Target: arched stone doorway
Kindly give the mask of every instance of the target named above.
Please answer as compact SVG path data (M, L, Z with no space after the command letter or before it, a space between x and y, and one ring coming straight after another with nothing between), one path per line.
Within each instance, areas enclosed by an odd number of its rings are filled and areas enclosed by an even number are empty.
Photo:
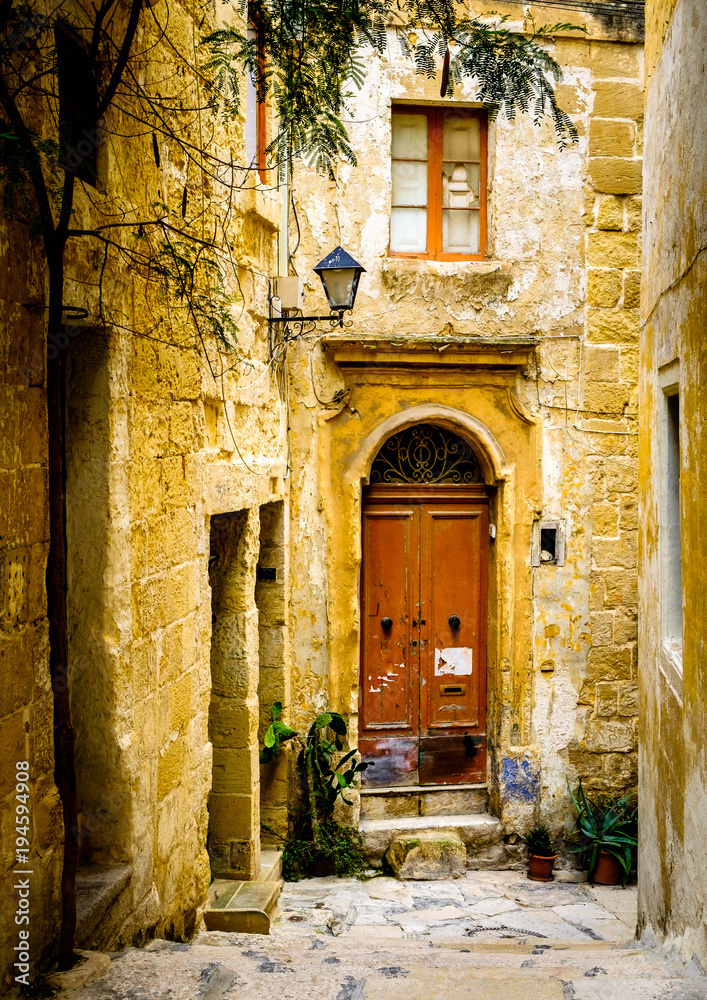
M386 438L373 460L362 506L361 653L359 744L363 756L377 765L367 772L367 784L380 786L478 783L486 780L486 649L488 550L488 495L479 458L470 444L449 428L431 423L417 423Z

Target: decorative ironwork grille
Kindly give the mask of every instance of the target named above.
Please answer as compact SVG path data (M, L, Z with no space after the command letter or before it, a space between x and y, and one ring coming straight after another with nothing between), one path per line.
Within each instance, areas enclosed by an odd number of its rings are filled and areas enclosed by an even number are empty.
M382 446L372 465L370 477L370 484L391 484L395 483L416 484L468 484L484 482L479 461L467 442L451 432L431 424L417 424L389 438Z

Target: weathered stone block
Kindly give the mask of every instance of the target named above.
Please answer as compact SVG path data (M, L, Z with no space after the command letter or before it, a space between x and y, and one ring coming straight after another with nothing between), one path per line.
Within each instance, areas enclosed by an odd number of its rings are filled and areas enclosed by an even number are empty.
M2 721L2 744L4 760L12 762L11 766L4 766L0 771L0 796L6 796L15 786L15 773L14 766L15 762L29 760L28 743L25 727L24 711L20 710ZM37 762L33 761L35 767Z
M249 794L220 794L213 791L209 797L209 826L211 835L220 840L227 840L247 841L253 838L254 825L256 810L254 797Z
M197 593L196 578L197 568L195 563L188 563L183 565L169 569L167 575L167 620L173 622L185 617L197 606Z
M638 194L642 189L642 160L614 157L592 157L589 162L589 173L596 191L614 194Z
M637 578L635 570L623 569L611 569L604 572L606 591L605 603L607 607L614 607L627 604L637 604Z
M609 231L622 231L624 227L624 212L623 201L613 196L600 197L597 213L597 220L596 224L598 229Z
M391 843L384 855L384 863L396 878L416 880L432 880L463 876L466 868L466 848L459 837L450 833L443 833L436 835L405 836L398 838Z
M608 647L593 648L588 651L587 666L587 679L596 683L604 681L631 680L631 650Z
M642 228L642 197L632 197L627 200L626 208L627 230L634 232L641 232Z
M632 270L624 272L624 306L627 308L638 308L640 304L641 272Z
M580 745L588 750L601 753L606 752L627 752L635 749L635 739L634 728L632 723L609 720L592 719L588 722L586 733Z
M618 715L623 716L636 717L639 711L638 698L638 686L634 684L621 685L618 700Z
M611 308L618 304L622 290L622 271L614 269L588 269L588 289L587 293L589 306Z
M614 625L614 641L618 644L624 644L637 641L637 610L634 608L617 609Z
M618 513L615 506L609 503L595 503L592 508L593 518L593 532L595 535L612 537L618 535Z
M591 308L587 310L588 336L591 343L634 343L638 341L639 322L638 313L625 309L602 310Z
M570 115L575 115L580 111L579 98L578 92L576 87L568 84L561 84L555 86L555 94L557 102L560 108Z
M258 720L256 706L239 704L228 698L212 697L209 715L209 737L215 748L246 750L256 737Z
M614 612L602 612L592 613L590 617L591 625L591 638L592 646L608 646L614 644Z
M620 526L622 530L634 530L638 528L638 503L637 498L631 495L622 495L620 503Z
M583 408L594 413L600 413L621 414L628 399L626 386L618 382L596 382L587 380L584 385L583 392Z
M589 345L585 345L583 355L583 370L587 377L602 382L616 382L619 377L619 348L612 346L600 347Z
M191 706L192 690L192 677L187 673L169 686L169 708L170 730L175 731L180 731L185 729L192 716Z
M221 794L253 795L259 786L260 769L258 758L259 754L257 742L255 739L251 746L241 749L213 747L213 792Z
M604 755L604 776L606 784L610 787L614 787L622 793L628 788L636 787L638 780L638 761L636 752L612 753Z
M617 233L600 231L588 234L588 240L587 257L589 266L593 267L616 268L636 268L639 263L638 240L636 233Z
M619 118L639 120L643 118L644 110L644 95L642 86L635 84L597 81L593 84L594 98L593 115L598 118Z
M601 682L596 685L596 714L600 717L611 717L615 715L617 711L618 697L618 688L616 683L612 682Z
M619 122L610 120L592 119L590 123L589 144L589 152L591 157L619 157L632 158L634 154L636 131L635 123L630 122Z
M590 64L593 77L599 79L628 78L639 79L640 71L637 46L626 44L623 45L613 41L609 42L592 41L590 47Z
M605 610L605 585L603 575L596 572L591 572L589 579L589 608L590 612L599 612Z
M177 739L167 745L159 757L157 763L157 795L158 801L164 799L166 795L180 783L184 770L184 747L181 739Z
M634 493L637 489L637 471L635 467L623 467L615 463L610 463L607 469L607 488L610 492L621 493Z
M618 567L633 568L637 566L637 531L624 532L617 538L606 538L594 537L592 541L592 556L598 568Z

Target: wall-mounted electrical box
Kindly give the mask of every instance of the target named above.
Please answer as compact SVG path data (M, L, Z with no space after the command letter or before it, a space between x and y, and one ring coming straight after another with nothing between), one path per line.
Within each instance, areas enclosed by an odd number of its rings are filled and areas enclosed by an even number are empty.
M565 525L563 520L539 520L534 522L533 526L531 544L531 566L552 565L564 566L565 556Z
M273 277L273 297L280 298L280 307L281 311L298 310L303 311L304 301L304 279L296 276L281 277Z

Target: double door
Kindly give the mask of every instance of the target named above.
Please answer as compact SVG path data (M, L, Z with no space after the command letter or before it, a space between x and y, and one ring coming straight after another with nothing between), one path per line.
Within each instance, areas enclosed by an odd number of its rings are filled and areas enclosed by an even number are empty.
M363 554L361 600L362 646L360 692L359 746L364 759L376 761L365 775L367 786L451 784L485 781L486 762L486 655L488 508L485 496L474 496L471 491L433 491L408 501L403 491L371 490L363 509Z

